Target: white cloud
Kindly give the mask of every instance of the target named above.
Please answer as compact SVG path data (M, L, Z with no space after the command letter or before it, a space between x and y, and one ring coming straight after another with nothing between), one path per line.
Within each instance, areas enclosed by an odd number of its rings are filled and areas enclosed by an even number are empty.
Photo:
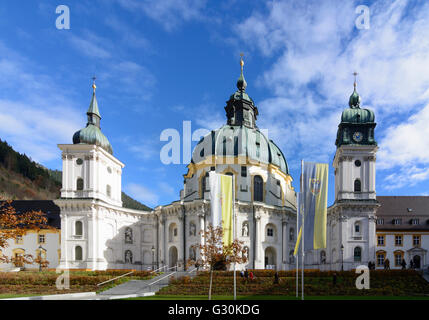
M97 58L110 58L111 56L110 52L105 49L107 42L106 40L99 37L91 33L87 33L84 37L80 37L72 34L70 36L70 43L81 53L90 57Z
M393 173L387 176L384 180L385 184L384 189L388 190L392 190L401 188L406 186L407 188L414 186L420 182L429 179L429 172L428 168L413 166L408 167L402 167L401 171Z
M170 31L182 23L194 20L200 20L204 15L203 9L205 8L207 0L118 0L119 4L125 8L131 11L137 10L147 15L147 16L161 24L167 31Z
M395 166L409 166L417 163L427 165L429 165L429 103L417 113L413 115L403 122L396 125L393 125L386 130L382 139L380 142L380 146L378 166L383 169L389 169Z
M142 202L143 204L151 206L157 205L159 201L159 196L146 187L139 184L133 183L129 183L124 188L127 194L128 194L133 198L137 200Z
M125 22L118 19L114 16L108 16L105 20L105 24L115 31L120 35L120 39L126 46L144 49L145 52L151 52L152 50L149 40L134 28L130 28Z
M69 96L70 92L64 93L64 89L58 86L54 80L39 70L40 67L0 43L0 56L7 58L0 59L0 67L3 71L0 75L0 85L3 93L0 102L0 131L1 139L7 141L18 152L25 153L35 161L42 162L58 159L60 153L56 143L71 143L73 133L84 125L84 113L75 110L73 99Z
M429 140L423 141L423 135L417 138L417 130L421 129L423 122L411 119L410 125L398 126L393 122L417 110L423 102L429 100L429 39L426 34L429 29L429 2L412 3L408 1L378 1L370 6L370 30L358 30L355 26L357 4L350 1L270 1L263 11L255 11L243 21L232 27L236 35L250 47L273 60L273 64L258 80L258 85L267 87L273 91L274 97L257 103L261 114L259 125L270 129L270 135L281 147L288 158L315 160L322 159L331 160L335 147L336 132L342 110L347 106L348 98L352 91L352 71L358 71L358 90L363 100L363 107L371 106L376 113L377 126L376 137L389 136L384 132L390 132L389 139L382 139L380 144L380 159L389 158L397 166L417 160L416 165L427 164L427 152L416 152L426 146ZM403 142L412 140L403 148ZM393 123L391 130L386 128Z
M169 184L165 182L161 182L157 184L159 185L159 187L163 193L167 194L168 195L175 195L176 193L174 188Z

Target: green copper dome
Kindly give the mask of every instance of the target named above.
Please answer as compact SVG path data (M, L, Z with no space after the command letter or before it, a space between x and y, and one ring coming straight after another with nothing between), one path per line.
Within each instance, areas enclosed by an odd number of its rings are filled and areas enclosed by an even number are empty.
M257 163L270 164L276 165L283 173L289 174L287 162L282 152L274 142L270 140L257 128L250 128L244 125L238 126L225 125L202 138L194 149L191 162L196 163L214 155L219 156L228 156L237 157L241 156L249 158L249 160Z
M347 108L342 112L341 121L343 123L370 123L374 122L375 118L374 113L373 111L368 109L354 108Z
M376 125L374 112L372 110L360 108L361 98L356 90L356 81L354 84L354 90L349 99L349 108L344 109L341 116L341 121L339 125L337 133L336 146L339 147L342 145L375 145L377 144L374 137L374 129Z
M73 136L73 144L90 144L99 146L111 154L113 154L112 146L106 137L101 131L98 127L92 124L88 124L86 127L76 132Z
M111 154L113 154L113 150L111 145L107 138L101 131L100 127L100 123L101 117L99 112L98 105L95 94L95 84L93 84L93 94L90 105L87 112L88 122L86 127L76 132L73 136L73 144L89 144L96 145L102 148Z

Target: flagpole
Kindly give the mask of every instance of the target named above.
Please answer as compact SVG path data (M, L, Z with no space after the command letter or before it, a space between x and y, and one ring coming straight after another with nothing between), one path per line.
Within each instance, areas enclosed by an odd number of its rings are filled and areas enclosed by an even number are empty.
M236 226L235 207L235 175L232 175L232 203L233 223L233 241L235 241L236 237ZM235 258L237 257L234 257L234 273L233 277L234 281L234 300L236 300L236 263Z
M296 255L295 254L296 264L296 298L298 298L299 290L298 285L299 287L299 278L298 280L299 274L299 270L298 272L299 266L299 258L298 251ZM298 232L299 226L299 220L298 222L299 216L299 212L301 197L299 193L298 196L298 201L296 225L296 234L297 240L295 241L298 241L298 237L299 231ZM302 181L302 176L301 179ZM301 181L300 183L302 184Z
M301 299L304 300L304 276L305 260L304 239L304 229L305 231L304 224L304 219L305 211L304 204L305 206L305 201L306 200L302 201L301 200L302 204L301 210L302 209L301 215L302 221L301 227L302 233L302 243L301 241L302 249L302 256L301 285L301 290L302 294L301 295ZM301 187L300 192L301 190L301 195L305 197L303 190L304 181L304 163L302 159L301 162L301 175L302 173L301 180Z

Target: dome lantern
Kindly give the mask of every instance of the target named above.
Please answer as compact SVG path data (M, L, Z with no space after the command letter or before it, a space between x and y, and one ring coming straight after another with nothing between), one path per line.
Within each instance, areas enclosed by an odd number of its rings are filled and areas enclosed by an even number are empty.
M237 86L238 90L233 94L227 102L227 106L225 108L227 119L228 125L237 125L239 126L244 125L250 128L255 128L256 126L255 122L258 114L258 110L253 101L245 91L247 84L244 77L243 69L244 63L243 58L243 54L240 54L241 57L240 60L241 71L240 76L237 81Z

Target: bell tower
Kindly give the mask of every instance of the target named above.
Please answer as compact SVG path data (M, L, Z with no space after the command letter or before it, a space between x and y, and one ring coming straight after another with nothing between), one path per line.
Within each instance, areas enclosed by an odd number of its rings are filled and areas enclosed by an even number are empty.
M87 122L86 127L76 132L73 136L73 144L59 144L58 146L62 151L63 166L61 198L68 199L98 199L110 204L121 207L122 206L121 193L121 175L124 164L114 157L112 147L106 136L102 133L100 125L101 117L96 96L95 76L92 86L93 91L92 98L87 113Z
M336 142L336 152L333 163L335 175L335 201L328 211L328 219L333 229L327 229L335 235L330 239L335 239L331 244L331 262L336 264L337 268L347 270L355 268L360 265L367 265L369 261L375 261L376 229L375 220L378 203L376 199L375 174L376 155L378 148L374 137L375 119L373 110L360 108L361 99L356 90L356 71L355 73L354 90L349 99L349 107L342 112L341 121L338 127Z
M333 164L335 171L335 197L336 201L345 200L363 200L376 199L375 182L375 169L376 153L378 148L374 136L374 129L376 125L374 113L372 110L360 108L361 99L356 90L356 79L354 85L354 90L349 100L349 107L342 112L341 122L338 127L336 143L337 148ZM355 71L354 76L358 75Z

